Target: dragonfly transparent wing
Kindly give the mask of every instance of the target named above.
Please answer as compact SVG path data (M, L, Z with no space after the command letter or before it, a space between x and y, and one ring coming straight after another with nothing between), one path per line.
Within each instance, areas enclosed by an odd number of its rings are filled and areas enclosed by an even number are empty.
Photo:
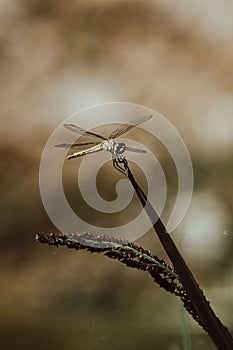
M101 142L87 142L85 143L74 143L72 144L64 143L53 145L56 147L63 148L67 148L78 149L83 150L83 148L89 149L89 148L97 145Z
M136 120L134 120L130 122L127 124L122 124L117 128L109 135L109 139L113 139L118 137L122 135L130 130L135 127L148 120L152 118L153 116L154 115L150 114Z
M147 151L142 149L138 149L130 147L126 147L126 151L128 151L138 153L147 153Z
M77 133L81 135L91 136L97 138L101 140L107 140L104 136L97 134L93 132L91 132L77 126L78 125L70 124L64 124L64 127L73 132Z

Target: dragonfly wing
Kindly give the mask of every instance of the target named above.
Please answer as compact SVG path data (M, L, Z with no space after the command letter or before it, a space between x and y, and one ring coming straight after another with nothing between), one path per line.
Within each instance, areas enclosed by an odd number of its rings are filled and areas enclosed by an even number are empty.
M133 128L148 120L152 118L154 116L151 114L138 119L132 121L127 124L122 124L117 128L109 135L109 139L113 139L118 137L122 135Z
M64 124L64 127L73 132L75 132L81 135L85 135L90 136L97 138L101 140L105 140L107 139L103 136L86 130L77 126L78 125L70 124Z
M142 149L138 149L130 147L126 147L126 151L129 151L137 153L147 153L147 151Z
M98 142L99 143L95 142L88 142L84 143L72 143L74 144L63 143L54 145L55 147L66 148L80 149L85 148L89 148L93 146L95 146L100 143Z
M71 159L83 156L87 154L98 152L103 150L102 143L100 143L92 147L90 147L84 150L81 150L72 154L65 159Z

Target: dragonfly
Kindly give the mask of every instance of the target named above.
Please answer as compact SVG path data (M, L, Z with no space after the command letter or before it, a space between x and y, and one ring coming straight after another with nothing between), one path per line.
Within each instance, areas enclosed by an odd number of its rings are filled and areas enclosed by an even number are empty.
M84 156L88 154L99 152L104 150L110 152L112 156L113 166L120 171L125 172L120 165L125 157L121 155L126 151L129 151L139 153L147 153L146 150L126 146L126 144L121 142L116 142L115 139L121 136L135 127L145 122L153 117L153 114L149 114L138 119L132 121L128 123L122 124L114 130L112 132L107 138L101 135L84 129L74 124L64 124L64 127L70 131L77 133L83 136L91 137L97 141L74 143L71 144L67 143L56 144L55 147L74 149L78 150L65 158L67 159L72 159Z

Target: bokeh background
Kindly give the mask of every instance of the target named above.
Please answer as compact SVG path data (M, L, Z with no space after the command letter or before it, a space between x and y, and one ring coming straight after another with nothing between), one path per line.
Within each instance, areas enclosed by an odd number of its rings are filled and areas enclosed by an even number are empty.
M83 108L102 102L123 101L145 105L156 110L167 118L180 132L190 152L193 162L195 181L193 197L188 213L180 226L173 235L176 242L218 316L232 330L233 263L232 258L233 236L224 234L224 230L232 233L232 190L233 68L233 3L226 0L173 1L169 0L136 1L100 0L49 0L1 0L0 5L0 95L1 210L0 281L0 347L6 350L18 348L31 349L134 349L149 348L176 350L184 348L184 329L189 328L193 349L214 349L214 345L197 325L182 310L179 300L159 289L146 274L128 269L119 263L100 256L43 246L34 241L34 232L57 232L44 210L39 194L39 162L45 143L55 127L69 115ZM137 242L163 258L164 252L151 231ZM116 178L108 177L107 182ZM166 169L166 156L163 160Z

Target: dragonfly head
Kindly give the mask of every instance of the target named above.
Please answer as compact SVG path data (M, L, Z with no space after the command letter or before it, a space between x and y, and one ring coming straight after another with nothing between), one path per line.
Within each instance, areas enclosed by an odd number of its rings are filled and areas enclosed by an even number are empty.
M123 154L126 150L126 145L123 143L116 143L115 146L115 150L114 148L115 153L119 154Z

